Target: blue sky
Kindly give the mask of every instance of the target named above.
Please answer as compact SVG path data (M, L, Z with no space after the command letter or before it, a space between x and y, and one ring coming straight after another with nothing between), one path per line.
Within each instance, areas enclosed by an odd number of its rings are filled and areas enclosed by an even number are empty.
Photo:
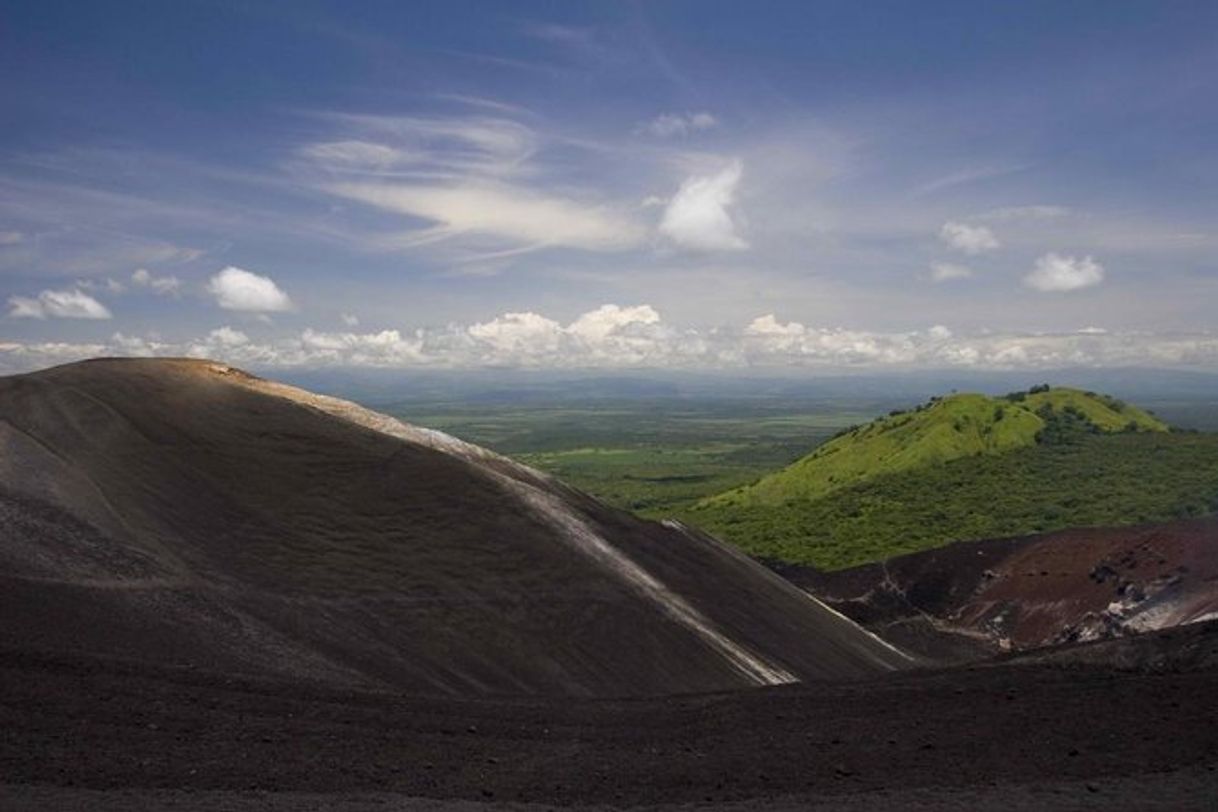
M1218 153L1218 4L1178 2L926 3L638 2L634 3L8 2L0 4L0 79L7 121L0 138L0 369L20 369L97 354L206 354L251 366L996 368L1143 365L1218 368Z

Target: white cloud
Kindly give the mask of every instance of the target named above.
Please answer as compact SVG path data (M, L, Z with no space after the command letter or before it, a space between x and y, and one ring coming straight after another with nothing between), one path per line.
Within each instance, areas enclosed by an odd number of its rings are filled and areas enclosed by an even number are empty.
M263 313L288 311L294 308L290 299L276 284L272 279L230 265L211 277L206 288L215 298L220 307L227 310Z
M509 312L488 322L474 324L468 328L469 335L487 344L491 349L500 354L510 354L521 353L532 354L556 352L561 347L563 328L558 322L532 312Z
M800 322L780 323L774 314L767 314L756 318L745 328L743 334L746 345L752 348L763 347L766 352L783 353L798 352L809 330Z
M1000 247L1000 243L990 229L985 226L976 226L954 221L948 221L942 227L939 234L940 239L951 248L969 255L975 255L994 250Z
M122 293L125 289L124 283L108 277L103 280L79 279L75 284L76 289L91 290L98 290L103 288L108 292L114 294Z
M359 366L402 366L416 365L427 362L421 351L421 340L417 335L414 339L404 338L398 330L386 330L375 333L358 334L349 332L327 333L306 329L301 335L298 347L292 348L297 354L297 362L317 363L334 362Z
M423 232L421 240L403 240L403 247L414 247L425 242L467 233L487 235L533 246L562 246L598 251L621 250L635 246L644 235L638 225L606 207L584 204L575 200L540 194L520 187L498 183L482 182L447 186L379 183L347 183L328 186L331 193L377 207L429 221L438 228Z
M10 317L44 319L49 317L71 319L99 320L112 318L111 312L100 302L77 288L63 291L45 290L33 298L14 296L9 299Z
M768 339L793 339L803 336L806 332L805 326L797 322L792 322L785 324L779 322L774 314L768 314L755 318L744 330L746 336L756 336Z
M607 304L581 315L565 326L557 321L533 312L506 313L490 321L475 324L457 333L458 341L431 341L432 348L441 352L455 352L483 363L523 366L629 366L649 362L661 366L666 365L666 358L681 356L701 340L690 333L681 334L664 325L658 312L649 305L624 307L614 304Z
M396 175L408 174L431 178L458 179L473 176L501 178L525 172L528 161L537 149L538 136L530 127L508 118L483 116L433 117L346 115L329 115L355 137L306 145L297 151L298 156L332 170L351 170L363 172L392 169Z
M344 168L381 168L388 167L403 160L407 156L403 151L387 145L352 139L330 142L322 142L307 145L299 149L297 154L321 164Z
M931 264L931 280L937 283L970 278L974 275L973 271L969 268L958 264L950 263L937 262Z
M222 326L209 332L206 341L225 347L235 347L242 346L249 343L249 338L245 333L227 326Z
M645 325L658 324L661 320L657 311L649 305L643 305L632 307L623 307L613 304L607 304L583 314L568 326L567 332L589 341L602 341L614 334L632 325Z
M147 270L140 267L130 275L132 284L138 287L147 288L160 295L170 295L175 294L180 290L181 282L176 276L169 275L163 276L156 276Z
M718 120L711 114L705 111L689 113L664 113L636 128L636 132L647 134L657 137L664 138L675 136L687 136L695 132L707 130L717 126Z
M332 116L349 138L310 144L297 151L302 171L321 170L312 175L316 187L329 194L402 215L405 230L360 241L385 251L435 246L503 257L505 251L525 252L545 247L566 247L592 251L618 251L641 245L647 232L634 218L635 205L607 203L600 191L585 192L572 185L553 182L570 166L546 167L536 159L542 140L532 128L508 118L481 116L428 117ZM564 149L601 155L602 145L557 137Z
M356 315L348 313L342 313L340 317L342 321L346 326L351 327L357 326L361 323L359 319Z
M0 231L0 246L15 245L24 241L25 237L21 231Z
M943 325L935 325L927 330L927 335L931 338L937 341L944 341L952 338L953 334L950 329Z
M798 322L781 323L771 313L753 320L744 332L746 355L752 362L764 365L787 363L811 363L845 365L870 364L897 364L910 363L917 355L917 343L922 337L916 333L886 334L836 328L810 328Z
M9 316L12 318L36 318L41 319L46 318L46 313L41 303L38 299L26 297L14 296L9 298L8 303L10 307Z
M1103 267L1090 256L1079 258L1049 252L1038 259L1033 270L1023 279L1026 285L1042 292L1063 292L1076 290L1096 285L1103 281L1105 274Z
M941 325L908 332L887 332L811 326L796 321L780 322L772 313L761 316L742 328L681 329L664 323L658 312L646 305L631 307L607 305L584 314L565 324L534 312L507 313L485 322L465 326L456 324L408 333L392 330L367 333L310 330L261 343L230 327L218 327L196 340L178 342L115 333L106 343L0 342L0 370L17 371L98 355L180 356L204 357L256 368L337 366L466 368L492 366L528 368L845 369L898 369L960 367L982 369L1047 369L1073 367L1179 366L1218 369L1218 334L1163 334L1074 331L1041 334L957 333Z
M659 226L660 232L681 247L699 251L728 251L746 249L748 245L738 234L728 209L734 202L737 187L742 177L742 164L735 161L715 175L689 177L681 186L666 208Z
M172 355L181 355L185 352L173 352L174 346L152 337L128 336L121 332L116 332L111 336L109 348L100 354L146 357L152 357L165 354Z
M918 195L924 195L939 191L946 188L951 188L1012 174L1028 168L1028 164L1002 164L987 166L979 166L962 169L939 177L923 184L913 191Z

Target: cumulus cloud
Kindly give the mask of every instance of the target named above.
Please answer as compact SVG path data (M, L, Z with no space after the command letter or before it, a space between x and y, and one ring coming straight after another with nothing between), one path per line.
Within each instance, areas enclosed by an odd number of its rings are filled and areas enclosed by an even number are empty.
M886 334L836 328L812 328L798 322L781 323L773 314L767 314L752 321L744 330L747 357L760 364L782 363L777 359L798 359L796 363L809 361L841 365L910 363L917 355L917 340L920 334L912 333Z
M718 124L717 118L707 111L688 113L664 113L638 127L636 132L663 138L678 136L684 137L696 132L711 129Z
M955 221L948 221L941 227L939 235L940 239L951 248L969 255L977 255L1000 248L1000 243L991 230L987 226L972 225Z
M735 161L716 174L688 178L681 186L666 208L659 226L660 232L681 247L698 251L732 251L747 248L748 244L736 233L736 226L728 210L734 201L743 170L740 161Z
M227 310L263 313L288 311L294 308L289 296L281 290L271 278L229 265L208 280L207 289L215 298L220 307Z
M235 347L242 346L249 343L249 337L243 332L227 326L214 329L208 334L207 341L225 347Z
M658 365L666 365L665 358L682 356L701 340L695 335L676 331L663 324L659 313L649 305L623 307L615 304L607 304L581 315L566 325L533 312L507 313L487 322L472 325L459 334L462 340L428 343L441 351L454 351L480 358L485 363L526 366L629 366L650 361Z
M148 289L160 295L174 295L180 290L181 281L174 275L157 276L145 269L141 268L134 271L131 276L131 282L134 286Z
M330 362L359 366L406 366L426 363L420 337L404 338L398 330L386 330L375 333L356 334L351 332L329 333L306 329L301 335L298 346L292 348L297 354L297 359L305 359L314 364Z
M27 297L13 296L8 301L10 308L9 317L44 319L50 317L54 318L99 320L112 318L111 312L101 303L91 296L78 289L60 290L44 290L35 297Z
M1034 269L1023 279L1026 285L1042 292L1067 292L1096 285L1103 281L1105 274L1103 267L1090 256L1078 258L1048 252L1037 260Z
M483 342L499 354L512 354L516 353L543 354L556 352L561 344L563 329L559 322L532 312L510 312L484 323L478 323L468 327L468 335Z
M607 304L582 315L569 325L566 332L589 341L601 341L633 325L647 325L658 324L661 320L657 311L649 305L643 305L631 307L623 307L613 304Z
M348 313L342 313L340 317L342 322L349 327L354 327L360 325L360 320L356 315Z
M938 283L970 278L974 275L973 271L969 268L958 264L950 263L937 262L931 264L931 280Z
M793 339L803 336L807 330L804 325L797 322L791 322L784 324L778 321L774 314L768 314L755 318L745 329L745 335L760 337L766 339Z

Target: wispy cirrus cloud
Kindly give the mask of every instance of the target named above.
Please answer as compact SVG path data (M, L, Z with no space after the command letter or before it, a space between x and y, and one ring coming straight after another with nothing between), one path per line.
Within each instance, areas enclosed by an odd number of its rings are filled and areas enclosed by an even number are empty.
M605 207L593 206L504 184L472 183L451 186L374 183L342 183L327 188L333 194L426 221L439 229L429 235L434 239L453 237L464 234L487 235L534 247L562 246L593 250L619 250L637 245L644 233L635 223Z
M966 266L953 263L939 262L931 263L931 280L938 283L967 279L974 276L974 272Z
M660 138L681 137L686 137L695 133L711 129L718 125L718 119L711 113L704 111L689 113L663 113L648 121L636 126L636 132Z
M564 247L592 251L619 251L641 245L647 231L627 207L605 201L602 196L572 187L559 194L551 184L536 181L547 172L536 156L543 138L529 126L504 117L462 116L442 118L359 116L332 116L333 121L358 133L359 137L308 144L296 152L312 169L326 172L313 180L324 193L404 216L405 229L394 235L381 235L376 244L392 249L415 248L467 238L497 240L499 245L478 244L478 255L537 250L546 247Z
M929 195L944 190L1004 177L1028 169L1031 165L1022 163L974 167L956 170L935 178L918 186L914 191L915 196Z

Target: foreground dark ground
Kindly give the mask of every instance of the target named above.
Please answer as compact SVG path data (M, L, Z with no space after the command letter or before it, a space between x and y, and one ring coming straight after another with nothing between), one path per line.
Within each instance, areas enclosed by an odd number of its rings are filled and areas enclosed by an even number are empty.
M637 700L460 700L338 690L190 670L9 651L0 655L0 805L6 809L464 808L464 802L623 806L681 804L772 808L776 805L818 808L1211 809L1218 794L1218 628L1208 623L1129 641L1065 650L1059 655L977 667L910 673L851 683L811 684L738 692ZM1100 667L1080 663L1079 651L1093 651ZM1115 659L1138 667L1113 670ZM1114 658L1113 645L1134 656Z

